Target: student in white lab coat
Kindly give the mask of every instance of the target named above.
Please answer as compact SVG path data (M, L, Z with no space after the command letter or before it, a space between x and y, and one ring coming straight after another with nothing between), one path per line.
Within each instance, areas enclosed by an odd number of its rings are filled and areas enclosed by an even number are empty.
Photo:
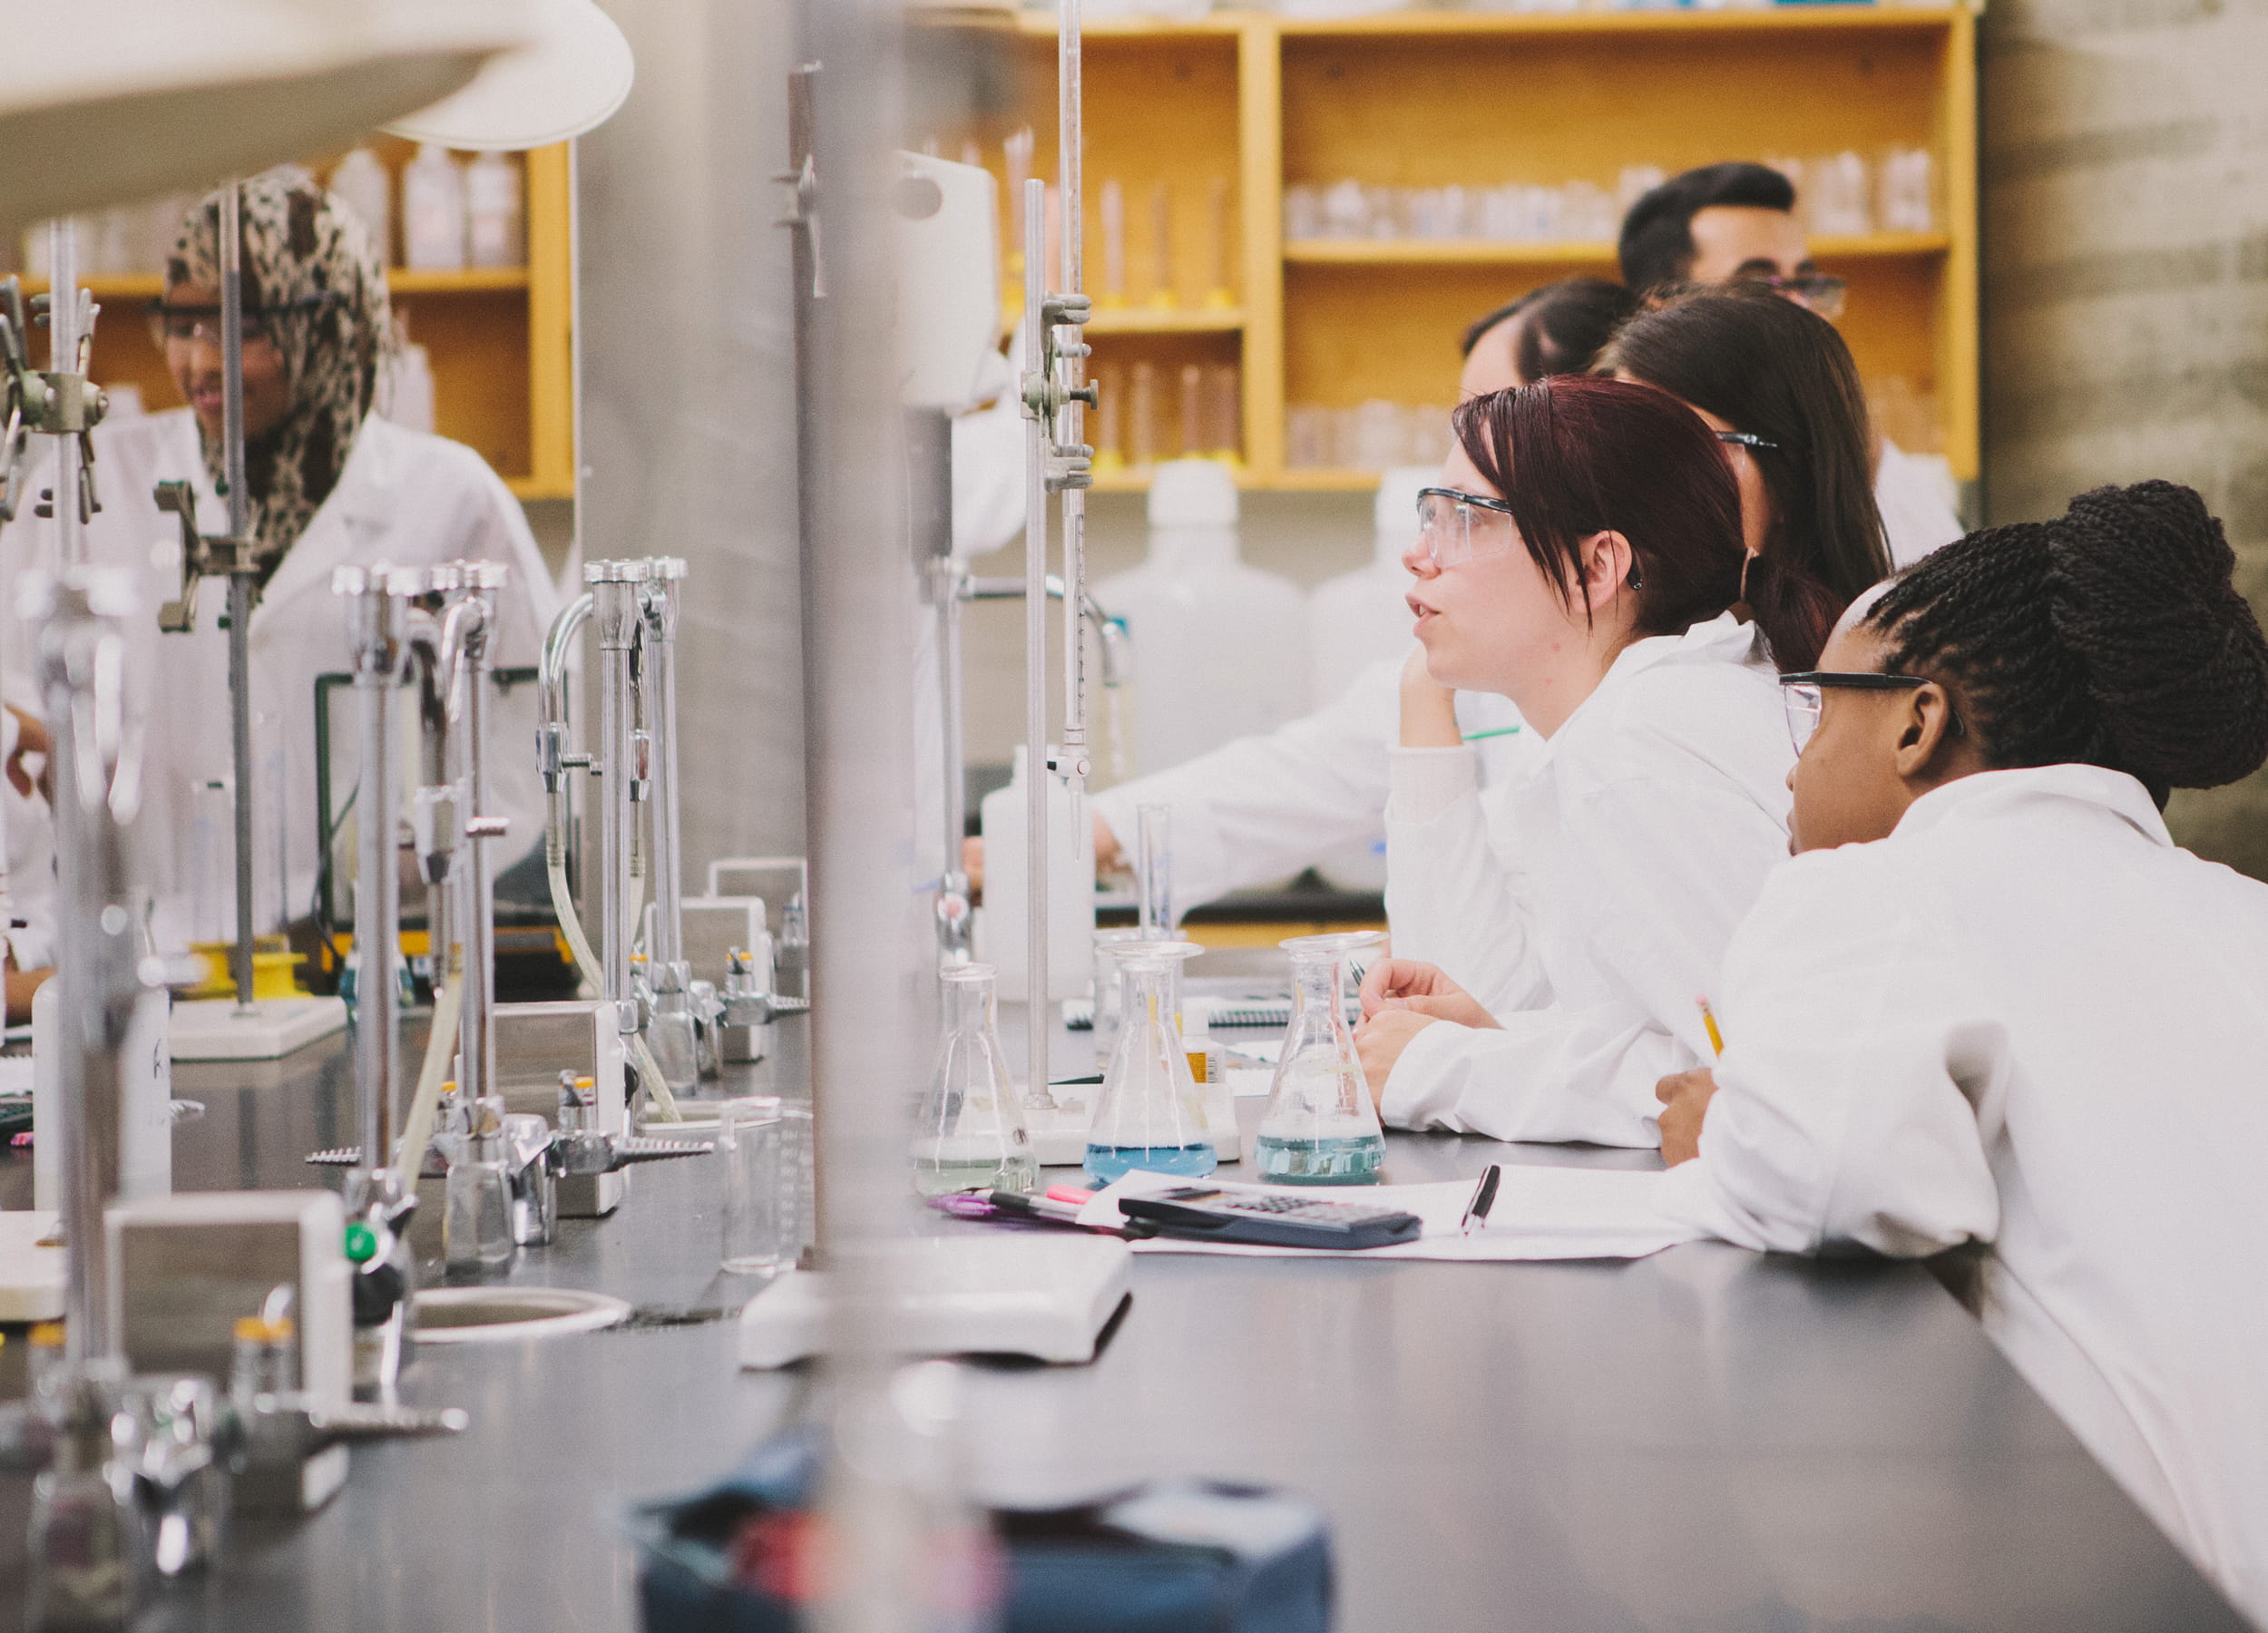
M1716 434L1674 397L1636 383L1572 376L1465 403L1452 419L1459 438L1409 562L1418 580L1410 596L1431 681L1408 689L1388 816L1389 911L1399 929L1407 901L1481 927L1472 993L1432 966L1398 956L1374 966L1364 982L1362 1060L1387 1122L1519 1139L1653 1144L1653 1083L1706 1048L1692 1000L1784 848L1789 750L1765 646L1814 651L1832 612L1813 624L1788 610L1819 605L1824 592L1780 593L1774 582L1797 570L1745 549L1738 493ZM1504 802L1510 835L1494 832L1474 793L1471 750L1459 743L1443 688L1492 690L1509 697L1545 747ZM1731 611L1745 588L1758 609L1755 623Z
M1129 852L1140 805L1163 802L1173 808L1175 905L1186 909L1235 890L1279 878L1378 838L1388 787L1387 749L1397 733L1400 659L1370 666L1333 702L1263 737L1243 738L1175 768L1100 791L1090 798L1099 865L1118 865ZM1466 333L1461 396L1472 396L1532 379L1588 370L1617 325L1635 308L1635 298L1619 286L1588 277L1545 286L1477 321ZM1501 784L1528 750L1516 712L1499 696L1469 693L1457 702L1464 731L1474 736L1485 780Z
M1632 321L1644 334L1620 366L1627 376L1661 386L1689 403L1719 430L1744 430L1778 448L1730 445L1752 521L1843 599L1960 534L1960 525L1923 465L1880 440L1869 427L1855 364L1838 334L1763 266L1767 253L1814 277L1784 179L1763 172L1788 200L1768 210L1703 205L1681 225L1658 218L1652 256L1632 264L1649 280L1655 270L1761 297L1776 293L1797 317L1786 320L1685 298ZM1097 857L1111 861L1140 804L1164 801L1175 809L1177 894L1185 906L1286 874L1379 836L1389 777L1386 755L1397 735L1399 667L1383 662L1361 675L1340 699L1264 738L1242 739L1179 767L1095 795ZM1630 289L1586 278L1539 288L1469 329L1459 395L1468 398L1555 374L1584 371L1638 305ZM1533 745L1532 733L1482 740L1483 785L1501 785ZM1501 699L1470 693L1458 699L1466 733L1504 732L1519 719ZM1671 254L1669 226L1688 233L1686 252ZM1691 232L1707 237L1708 256L1693 256Z
M2259 1266L2268 1205L2258 1166L2268 1143L2268 887L2175 846L2159 815L2170 787L2228 784L2268 759L2268 643L2230 578L2234 560L2215 521L2190 489L2156 483L2084 494L2059 521L1993 529L1950 546L1847 614L1813 675L1787 678L1789 721L1806 745L1793 775L1796 860L1774 877L1730 948L1715 993L1726 1046L1715 1069L1666 1081L1661 1124L1671 1210L1727 1239L1759 1249L1813 1252L1851 1243L1900 1257L1984 1243L1976 1307L1995 1341L2123 1485L2253 1618L2268 1624L2268 1292Z
M255 741L256 920L263 931L309 913L316 873L315 677L351 668L344 618L329 583L340 564L428 564L471 557L501 560L511 571L491 651L497 668L535 664L557 597L516 501L473 449L378 418L372 399L393 329L383 268L360 222L303 171L287 166L242 183L242 260L248 318L243 359L250 529L270 565L249 629ZM234 937L229 802L208 786L232 774L224 582L205 584L193 633L160 634L154 608L178 592L178 526L152 498L159 481L191 482L201 532L223 531L227 509L214 490L221 462L216 194L191 213L168 262L165 293L152 314L152 331L189 406L103 426L95 434L101 511L87 530L92 558L140 574L149 624L132 646L146 720L142 829L160 944L176 947L192 937L190 909L201 871L225 882L200 932ZM495 853L499 870L540 838L541 794L528 746L494 732L494 802L513 827ZM9 573L53 561L52 541L23 526L8 530ZM12 656L29 650L19 631L7 647Z
M1867 484L1865 407L1855 366L1839 334L1817 315L1764 292L1716 288L1687 291L1630 320L1608 345L1601 367L1677 396L1717 435L1740 490L1744 546L1791 572L1746 577L1743 612L1777 634L1771 660L1782 668L1808 668L1842 607L1890 572L1880 521ZM1397 956L1435 965L1491 1010L1515 1002L1506 983L1515 959L1499 924L1522 866L1522 817L1501 786L1483 788L1479 806L1501 879L1485 879L1487 856L1440 843L1405 844L1389 878L1388 906ZM1403 720L1440 716L1447 694L1413 662L1403 679Z

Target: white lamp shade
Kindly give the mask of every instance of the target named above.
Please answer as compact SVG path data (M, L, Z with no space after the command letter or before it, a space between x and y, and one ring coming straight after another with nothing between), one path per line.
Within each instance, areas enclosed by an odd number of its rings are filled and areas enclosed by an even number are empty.
M234 175L351 142L387 120L468 83L490 57L529 38L523 0L75 0L37 8L0 53L0 232L61 214L210 187Z
M464 89L409 117L396 120L386 127L391 134L459 150L516 151L558 143L585 133L611 118L629 95L634 78L634 55L620 27L591 0L531 0L532 44L493 59Z

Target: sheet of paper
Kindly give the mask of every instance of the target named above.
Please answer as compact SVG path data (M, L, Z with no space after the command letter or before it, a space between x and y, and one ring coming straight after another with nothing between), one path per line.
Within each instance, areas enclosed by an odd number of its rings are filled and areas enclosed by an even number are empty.
M1272 1090L1275 1073L1272 1067L1243 1067L1231 1064L1227 1069L1226 1074L1232 1096L1236 1098L1266 1098Z
M1250 1257L1330 1257L1444 1260L1522 1260L1642 1257L1704 1233L1662 1216L1654 1206L1662 1174L1506 1164L1496 1201L1485 1226L1465 1235L1459 1224L1474 1194L1475 1182L1457 1181L1357 1188L1238 1187L1264 1193L1380 1203L1416 1214L1423 1224L1418 1240L1384 1247L1352 1251L1216 1243L1165 1237L1138 1240L1137 1253L1188 1253ZM1155 1195L1192 1182L1185 1178L1136 1170L1098 1193L1079 1216L1082 1225L1121 1225L1118 1197Z
M1223 1042L1220 1046L1225 1052L1272 1067L1280 1061L1283 1040L1280 1036L1264 1039Z

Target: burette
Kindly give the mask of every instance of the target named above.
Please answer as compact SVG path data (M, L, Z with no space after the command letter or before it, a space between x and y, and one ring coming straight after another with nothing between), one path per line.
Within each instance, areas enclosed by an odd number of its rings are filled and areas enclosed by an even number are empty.
M1081 287L1081 40L1079 0L1058 0L1060 289L1046 292L1046 186L1037 177L1025 181L1023 205L1022 403L1026 418L1026 533L1025 588L1027 802L1027 1104L1035 1111L1057 1109L1049 1087L1051 1027L1049 920L1051 777L1064 778L1073 839L1085 821L1085 780L1090 772L1081 617L1085 599L1084 491L1091 481L1090 451L1082 443L1084 407L1096 402L1095 388L1085 384L1082 329L1090 307ZM1048 743L1047 625L1050 494L1061 494L1063 535L1064 686L1063 738L1060 755Z

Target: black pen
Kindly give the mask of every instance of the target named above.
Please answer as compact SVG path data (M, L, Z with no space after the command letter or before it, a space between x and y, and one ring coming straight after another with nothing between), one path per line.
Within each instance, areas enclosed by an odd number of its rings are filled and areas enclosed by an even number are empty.
M1501 1185L1501 1170L1500 1166L1491 1163L1483 1172L1461 1222L1461 1234L1470 1234L1476 1226L1484 1226L1492 1208Z

